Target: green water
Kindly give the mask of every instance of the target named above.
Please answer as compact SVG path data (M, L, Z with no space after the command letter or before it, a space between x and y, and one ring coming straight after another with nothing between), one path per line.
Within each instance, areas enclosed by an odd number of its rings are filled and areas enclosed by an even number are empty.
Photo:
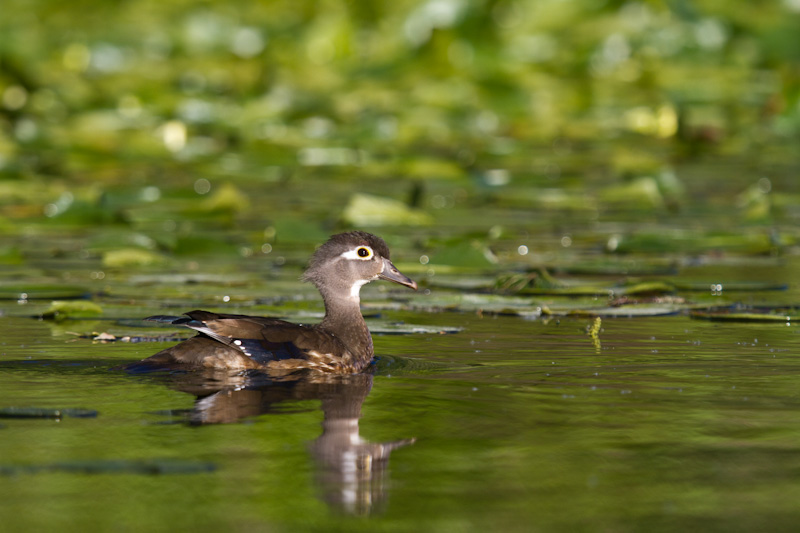
M6 530L222 530L422 530L426 531L533 530L790 530L796 524L800 454L798 331L795 325L715 322L678 316L604 320L596 342L586 332L591 319L560 317L536 320L484 314L383 311L381 320L461 326L460 334L376 335L379 360L372 375L318 383L270 384L256 377L225 382L182 375L131 376L114 367L150 355L166 344L154 342L99 344L70 334L98 328L139 335L154 331L133 320L159 309L145 307L134 316L54 323L27 317L47 304L6 302L3 307L0 377L0 407L77 408L97 411L96 417L5 418L0 433L0 508ZM762 292L745 296L751 299L774 297Z

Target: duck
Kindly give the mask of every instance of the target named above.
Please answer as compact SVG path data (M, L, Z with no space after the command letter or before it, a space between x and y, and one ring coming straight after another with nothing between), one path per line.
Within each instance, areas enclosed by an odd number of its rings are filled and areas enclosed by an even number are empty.
M127 370L133 372L168 369L173 370L207 369L232 371L263 370L276 375L285 375L300 371L346 374L360 373L370 365L374 356L372 337L360 310L360 288L373 280L387 280L417 291L417 284L398 270L390 259L390 250L382 238L363 231L352 231L332 236L314 252L301 279L314 285L321 294L326 313L320 323L311 325L295 323L275 318L194 310L179 316L155 315L144 320L190 328L197 332L195 336L128 366Z

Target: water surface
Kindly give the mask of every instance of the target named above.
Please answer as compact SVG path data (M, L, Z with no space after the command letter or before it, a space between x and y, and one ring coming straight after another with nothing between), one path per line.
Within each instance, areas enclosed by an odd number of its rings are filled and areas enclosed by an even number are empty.
M0 441L1 511L9 529L112 529L122 522L138 529L401 530L672 530L680 528L715 530L789 529L798 519L796 474L800 464L798 332L792 324L729 323L690 319L686 314L634 319L605 319L596 340L586 334L592 318L553 317L535 320L492 314L383 311L382 320L461 326L460 334L377 335L378 362L369 375L275 383L259 375L231 377L176 374L128 375L117 366L155 353L167 343L99 343L70 334L100 328L139 336L155 331L133 320L158 309L103 320L52 322L29 318L46 304L5 302L0 367L0 407L93 410L96 417L3 418ZM750 298L771 298L767 292Z

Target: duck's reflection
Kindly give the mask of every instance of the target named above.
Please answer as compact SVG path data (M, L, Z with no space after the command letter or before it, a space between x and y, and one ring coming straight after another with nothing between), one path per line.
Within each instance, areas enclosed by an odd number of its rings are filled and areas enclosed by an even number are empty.
M310 444L309 449L317 465L317 480L327 502L335 508L354 514L369 514L380 509L386 498L386 471L390 454L394 449L411 444L416 439L408 439L379 443L366 442L359 434L359 422L362 406L372 387L373 376L368 374L334 375L309 374L276 380L258 373L234 376L212 371L204 373L190 373L172 376L170 386L198 397L188 417L190 423L198 425L228 423L274 411L285 412L293 401L320 400L323 413L322 434Z

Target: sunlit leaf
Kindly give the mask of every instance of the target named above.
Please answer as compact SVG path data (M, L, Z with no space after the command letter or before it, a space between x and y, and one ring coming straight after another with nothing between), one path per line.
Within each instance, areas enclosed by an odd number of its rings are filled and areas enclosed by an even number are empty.
M250 204L249 198L237 187L231 183L224 183L218 188L212 190L209 197L200 202L198 208L201 211L212 214L217 213L238 213L247 210Z
M53 301L50 307L41 314L43 318L55 319L59 320L75 318L95 317L102 314L103 310L101 306L93 302L86 300L72 300L68 301Z
M109 250L103 254L103 265L107 267L116 268L138 266L146 266L159 264L163 264L167 260L158 253L146 249L136 248L121 248L123 249Z
M342 219L347 223L357 226L409 225L427 225L433 223L433 218L426 213L409 207L397 200L362 193L358 193L353 195L342 213Z

